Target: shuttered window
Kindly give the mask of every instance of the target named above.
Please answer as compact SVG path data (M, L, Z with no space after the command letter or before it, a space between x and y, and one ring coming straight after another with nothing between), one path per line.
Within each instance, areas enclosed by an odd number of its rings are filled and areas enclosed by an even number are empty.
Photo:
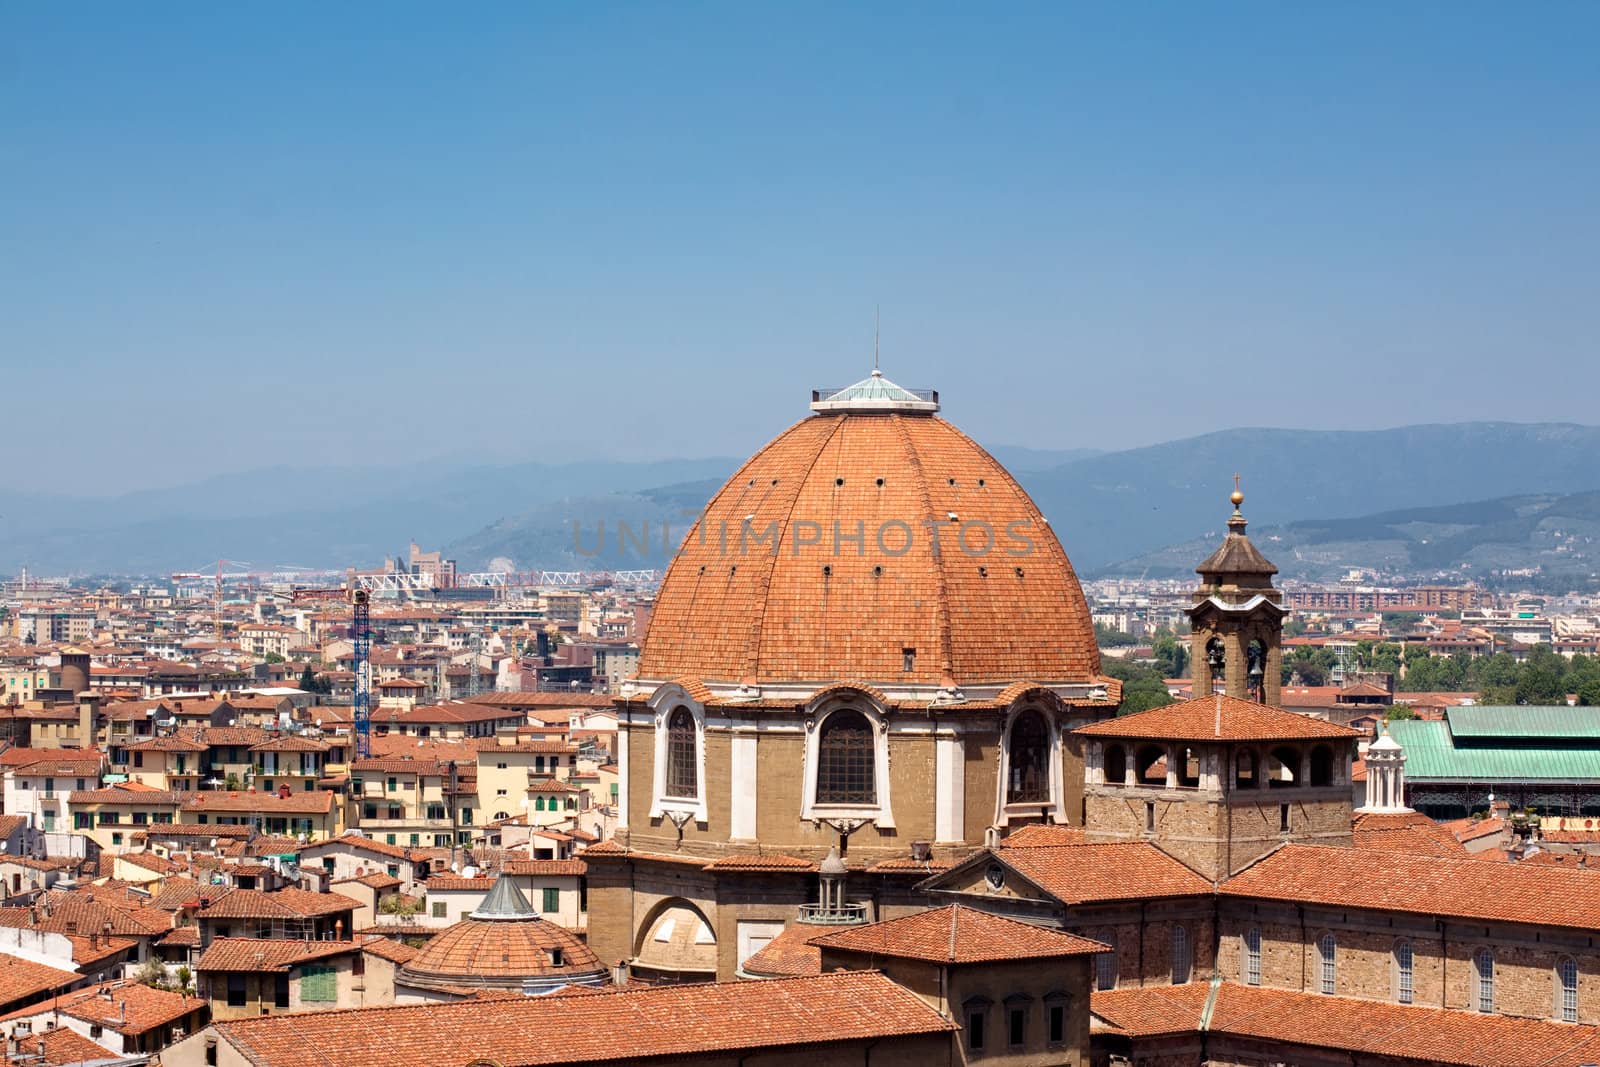
M302 969L301 986L301 1001L313 1003L331 1003L337 1001L337 973L335 967L324 965L308 965Z

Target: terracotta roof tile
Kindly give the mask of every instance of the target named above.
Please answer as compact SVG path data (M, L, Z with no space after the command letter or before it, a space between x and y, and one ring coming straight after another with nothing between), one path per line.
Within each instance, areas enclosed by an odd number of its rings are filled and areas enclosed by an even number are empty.
M456 1003L261 1017L215 1023L218 1034L254 1060L278 1067L387 1067L415 1060L418 1034L428 1034L430 1060L437 1063L465 1063L491 1060L507 1067L595 1063L658 1056L690 1060L693 1056L758 1048L806 1046L900 1035L946 1033L958 1028L912 994L877 972L839 972L834 974L750 983L698 984L595 992L588 995L475 999Z
M297 964L353 952L362 946L352 941L316 941L285 939L230 938L215 938L195 964L196 971L231 972L285 972Z
M507 874L523 876L581 876L587 874L587 865L582 859L554 860L520 860L508 859L502 865L502 870Z
M821 949L838 949L875 956L923 960L936 963L965 964L1024 959L1048 959L1096 954L1109 948L1106 944L954 904L908 916L814 936L809 942Z
M362 943L362 951L397 964L405 964L414 958L420 950L402 942L395 941L383 936L368 936Z
M1031 824L1022 827L1011 833L1002 840L1000 847L1004 849L1081 845L1087 843L1083 829L1079 827L1055 825Z
M1592 930L1600 928L1600 871L1489 862L1466 855L1452 858L1323 846L1288 844L1222 884L1219 892L1225 895L1475 919L1492 922L1515 922Z
M1359 731L1303 715L1217 693L1079 727L1074 733L1086 736L1126 739L1153 739L1205 741L1345 740L1360 737Z
M516 921L467 918L438 933L406 966L407 974L439 981L471 981L483 978L519 978L560 974L582 975L604 970L598 959L585 942L559 924L537 918ZM559 964L551 952L559 953Z
M1012 869L1065 904L1204 895L1213 893L1213 884L1146 841L1004 849L994 853L981 853L967 863L978 864L987 856Z
M1206 1025L1210 1032L1271 1041L1288 1053L1294 1045L1352 1052L1410 1062L1425 1062L1466 1067L1525 1067L1592 1062L1600 1055L1600 1032L1596 1028L1465 1011L1423 1007L1222 983ZM1187 986L1134 988L1092 993L1091 1009L1096 1016L1132 1037L1198 1032L1210 986L1195 982Z
M25 1039L19 1048L20 1055L16 1061L31 1067L67 1067L84 1063L111 1059L114 1055L107 1049L67 1026L60 1026L52 1030L45 1030ZM42 1059L37 1057L42 1050Z
M706 871L722 871L731 870L748 872L815 871L818 866L810 861L778 853L764 853L762 854L737 854L721 857L705 865Z
M352 910L360 906L357 900L335 893L312 893L292 886L271 892L257 890L235 889L213 902L198 914L208 918L303 918L336 914L341 911Z
M932 415L832 414L805 418L759 451L715 495L677 553L659 589L637 671L643 678L772 681L852 679L937 685L1038 679L1053 682L1089 682L1099 671L1099 657L1087 606L1070 562L1032 501L1003 467L953 425ZM776 552L757 544L739 551L740 531L761 534L771 526L786 543ZM849 542L836 554L831 540L835 518L847 537L860 519L864 538L859 554ZM821 546L791 550L811 522L824 538ZM1031 543L1023 556L1004 553L1020 545L1014 531L1023 531ZM916 649L913 670L903 670L902 648ZM954 550L964 529L973 555ZM717 531L730 531L726 550Z
M1418 812L1388 814L1358 813L1352 819L1353 842L1356 848L1404 852L1440 856L1464 857L1467 853L1450 829Z
M84 980L84 976L74 971L64 970L29 961L7 954L0 954L0 1004L24 1002L63 990Z
M128 979L100 984L57 996L49 1005L37 1005L9 1013L4 1019L18 1018L51 1010L127 1035L135 1036L183 1018L206 1007L205 1000L147 986Z
M765 946L747 958L741 969L744 973L759 977L791 977L821 974L821 949L810 943L817 935L818 927L792 922Z

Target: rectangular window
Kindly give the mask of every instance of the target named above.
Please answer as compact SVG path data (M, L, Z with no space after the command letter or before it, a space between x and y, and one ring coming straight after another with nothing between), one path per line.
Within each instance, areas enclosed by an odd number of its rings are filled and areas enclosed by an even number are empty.
M967 1033L967 1047L969 1051L982 1051L985 1046L985 1012L979 1008L968 1012Z
M1245 977L1246 984L1250 986L1261 986L1261 939L1259 929L1252 928L1244 935Z
M1048 1009L1048 1041L1052 1044L1062 1044L1065 1039L1065 1004L1051 1004Z
M1563 1022L1577 1023L1578 1019L1578 969L1575 960L1567 958L1560 961L1557 968L1560 982L1560 1017Z
M1156 829L1156 818L1155 805L1153 801L1147 801L1145 807L1145 831L1152 834Z
M288 1008L290 1004L289 974L286 972L275 975L274 1006L278 1008Z
M1026 1011L1022 1008L1011 1008L1008 1013L1009 1039L1010 1046L1014 1048L1020 1047L1025 1043L1026 1031Z
M1396 967L1396 1000L1402 1004L1412 1004L1414 999L1413 978L1413 951L1409 942L1401 942L1395 949Z
M553 913L559 911L559 890L556 888L547 888L542 889L542 911L545 913Z
M1280 804L1280 832L1289 832L1290 828L1290 804Z
M243 1007L246 1003L246 976L242 974L229 974L227 980L227 1004L231 1007Z
M439 901L432 902L432 909L431 913L433 918L440 919L447 918L447 902Z

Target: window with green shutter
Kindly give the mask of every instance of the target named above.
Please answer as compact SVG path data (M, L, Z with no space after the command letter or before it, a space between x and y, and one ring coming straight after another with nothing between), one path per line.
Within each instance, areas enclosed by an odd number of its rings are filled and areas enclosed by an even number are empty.
M546 913L553 913L559 911L559 890L556 888L544 888L542 892L542 911Z
M337 1001L337 973L335 967L324 965L308 965L302 969L300 1001L315 1003L332 1003Z

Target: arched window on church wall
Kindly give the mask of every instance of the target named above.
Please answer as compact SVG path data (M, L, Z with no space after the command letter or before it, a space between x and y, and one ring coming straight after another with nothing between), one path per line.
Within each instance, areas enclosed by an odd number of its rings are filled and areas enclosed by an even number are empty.
M667 725L667 752L666 795L677 798L698 799L698 777L696 728L693 716L686 708L678 707L669 714Z
M872 724L864 715L857 711L846 709L831 713L822 724L818 742L818 764L816 788L816 801L822 804L853 804L868 805L876 803L874 738Z
M1048 724L1043 714L1031 709L1020 712L1012 723L1009 737L1007 803L1047 802L1049 798L1049 779L1050 741Z

